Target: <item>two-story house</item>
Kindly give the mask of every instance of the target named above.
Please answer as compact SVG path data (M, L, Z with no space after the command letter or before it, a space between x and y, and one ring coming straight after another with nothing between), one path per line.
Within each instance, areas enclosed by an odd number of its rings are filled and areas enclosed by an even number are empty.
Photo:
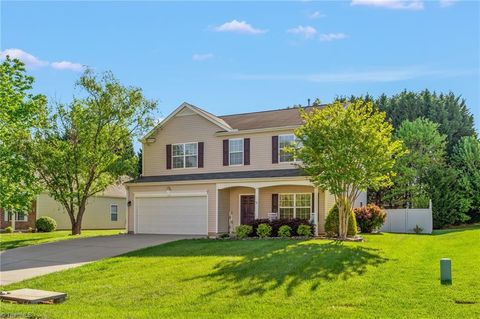
M238 225L259 218L296 218L313 219L318 226L316 230L322 234L327 213L334 203L333 196L326 191L314 187L296 166L292 155L283 149L295 140L293 130L302 124L298 109L294 108L221 116L217 116L184 102L142 139L143 159L143 174L137 180L127 183L128 219L128 231L135 233L214 235L231 231ZM365 202L365 193L358 202Z

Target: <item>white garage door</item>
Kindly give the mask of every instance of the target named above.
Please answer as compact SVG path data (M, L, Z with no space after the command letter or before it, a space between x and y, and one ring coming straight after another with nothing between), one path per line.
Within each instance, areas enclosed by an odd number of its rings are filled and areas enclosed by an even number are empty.
M187 196L157 197L137 197L136 202L136 232L147 234L171 234L194 235L207 235L207 199L206 195L199 196L185 195Z

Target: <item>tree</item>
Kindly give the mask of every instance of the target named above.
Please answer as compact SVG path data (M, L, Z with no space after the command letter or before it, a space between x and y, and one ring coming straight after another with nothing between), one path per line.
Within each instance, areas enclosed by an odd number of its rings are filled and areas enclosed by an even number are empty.
M5 211L15 212L13 211L24 212L31 208L32 202L39 190L33 163L25 156L33 130L41 126L44 122L46 115L46 98L42 95L35 95L31 93L34 78L26 74L24 63L17 59L11 59L7 56L5 60L0 64L0 205Z
M468 213L473 221L480 221L480 142L475 136L468 136L461 139L454 148L452 158L452 165L458 170L460 177L460 182L462 186L462 193L466 195L470 199L471 205Z
M396 161L394 168L396 175L393 179L393 185L390 189L386 191L383 201L391 204L388 206L399 207L427 207L429 198L427 191L426 178L432 167L436 167L443 165L444 161L446 144L446 136L439 133L438 130L439 125L423 118L419 118L413 121L406 120L401 123L395 134L396 138L403 141L408 153Z
M99 77L89 70L82 75L77 85L84 91L81 98L74 98L69 105L57 104L49 121L50 125L37 133L31 156L37 167L38 174L51 196L65 208L70 218L73 234L80 234L82 221L87 201L92 196L105 190L110 184L118 182L122 176L135 174L137 162L132 146L132 139L141 134L153 123L150 116L152 110L156 107L156 103L145 99L140 89L122 86L109 71Z
M321 110L315 109L309 112L301 111L303 125L294 132L302 146L298 148L296 156L301 161L300 165L304 170L314 185L322 189L326 189L334 195L336 203L339 209L339 238L346 238L348 227L348 215L360 191L364 191L368 188L378 188L390 185L393 166L396 158L404 154L402 142L393 140L392 132L393 126L385 121L385 113L374 111L372 102L364 103L361 99L345 106L338 101Z
M406 120L412 121L422 117L439 124L438 130L442 134L446 135L447 145L447 152L450 156L453 150L453 147L462 137L475 135L474 119L468 108L465 100L451 92L444 94L431 93L428 89L420 92L410 92L405 90L399 94L389 97L383 95L375 100L375 106L382 111L386 112L389 119L395 128L399 128L402 122Z

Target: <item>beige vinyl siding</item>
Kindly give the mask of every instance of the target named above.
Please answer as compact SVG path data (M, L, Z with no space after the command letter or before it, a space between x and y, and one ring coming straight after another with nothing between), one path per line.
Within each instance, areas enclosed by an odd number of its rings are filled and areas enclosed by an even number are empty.
M229 219L230 205L230 201L229 190L227 189L225 190L219 190L218 197L218 232L221 233L225 233L229 231Z
M230 138L227 136L215 136L216 133L222 129L204 118L196 114L191 115L178 115L167 122L165 126L157 131L152 137L157 138L153 144L143 143L144 169L144 175L148 176L182 174L203 173L230 171L261 170L289 168L294 168L294 164L286 163L272 164L272 136L276 135L293 133L292 130L284 130L273 132L254 133L234 136L231 138L250 138L250 165L234 166L223 166L223 145L222 140ZM187 143L189 142L204 142L204 168L198 168L166 169L166 145L178 143Z
M208 233L216 233L216 211L215 207L216 203L216 187L214 183L204 184L181 185L177 184L165 185L130 185L128 188L128 200L132 202L128 209L128 232L134 232L134 211L135 203L134 194L140 192L165 193L169 187L169 192L207 192L208 198Z
M126 202L125 198L111 197L93 197L88 200L85 212L83 217L82 224L82 229L124 229L126 226ZM57 223L57 229L71 229L71 224L70 219L65 209L57 202L47 194L43 193L38 196L37 203L37 218L44 216L52 217ZM111 214L110 207L112 204L117 205L118 209L117 211L118 215L117 221L111 221Z

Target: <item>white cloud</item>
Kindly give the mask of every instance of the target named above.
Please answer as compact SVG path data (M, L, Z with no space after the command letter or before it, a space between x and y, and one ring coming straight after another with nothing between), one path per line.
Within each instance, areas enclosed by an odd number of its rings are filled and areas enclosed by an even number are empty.
M331 41L344 39L348 37L346 34L342 33L327 33L325 34L320 34L319 39L320 37L320 41L328 42Z
M3 60L5 59L7 55L11 58L15 58L20 60L24 63L27 68L38 68L46 66L48 66L48 62L40 60L40 59L20 49L12 48L10 49L5 49L4 51L0 51L0 59Z
M60 70L69 70L77 72L81 72L85 70L86 68L87 67L83 65L78 63L75 63L67 61L62 61L60 62L52 62L51 64L52 68Z
M11 58L16 58L20 60L24 63L26 68L32 69L50 66L55 69L62 70L68 70L73 71L80 72L84 71L86 67L80 64L67 61L54 62L50 63L47 61L42 60L20 49L15 48L10 48L0 52L0 60L4 60L8 54Z
M321 18L327 16L319 11L315 11L313 12L308 14L308 18L312 19L316 19Z
M352 6L360 5L378 7L391 9L402 10L411 10L415 11L424 9L424 2L419 0L352 0L351 3Z
M192 59L192 60L197 61L203 61L208 60L213 58L215 56L211 53L206 53L208 54L193 54Z
M444 8L452 6L458 1L456 0L440 0L439 4L440 6L440 7Z
M259 34L266 33L268 30L256 28L249 24L245 21L238 21L234 19L230 22L227 22L219 26L214 27L214 30L218 32L229 32L247 34Z
M243 80L260 80L283 81L293 81L316 82L322 83L345 82L392 82L409 80L417 78L431 77L440 78L448 78L473 75L476 75L476 70L472 69L450 69L438 70L414 66L402 67L375 69L371 70L355 71L327 72L308 74L242 74L232 76L236 79Z
M303 26L299 25L298 27L292 28L286 31L289 33L300 35L307 39L313 38L317 34L317 30L314 28L310 26Z

